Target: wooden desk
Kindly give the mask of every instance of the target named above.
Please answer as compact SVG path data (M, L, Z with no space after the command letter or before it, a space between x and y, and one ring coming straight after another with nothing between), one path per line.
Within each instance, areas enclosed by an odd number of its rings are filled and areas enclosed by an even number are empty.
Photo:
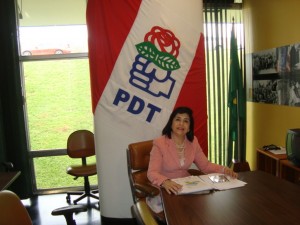
M257 169L260 170L270 173L276 176L279 176L280 174L280 164L279 166L280 160L284 160L288 158L287 157L286 154L274 154L268 151L261 149L258 148L257 151Z
M185 224L192 225L242 225L265 224L279 225L288 224L299 225L300 217L300 190L299 186L287 181L271 175L265 172L259 171L245 172L239 173L239 178L248 183L244 187L222 191L216 191L209 194L197 195L170 195L164 190L161 191L167 223L169 225L181 225Z
M0 172L0 191L8 188L15 180L19 176L21 172L19 171L15 171L11 172Z

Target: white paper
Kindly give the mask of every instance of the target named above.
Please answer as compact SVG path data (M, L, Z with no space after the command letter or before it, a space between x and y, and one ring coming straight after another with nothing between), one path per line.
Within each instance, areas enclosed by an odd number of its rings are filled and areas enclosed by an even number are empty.
M178 194L199 193L207 193L211 190L213 190L213 187L208 183L207 183L201 179L200 178L199 176L190 176L186 177L173 179L171 180L183 186L181 190Z
M216 190L224 190L241 187L245 185L246 185L246 183L242 181L235 178L230 177L225 175L227 179L227 181L219 182L213 182L210 177L213 176L219 176L223 177L224 175L225 174L215 173L213 174L201 175L200 178L206 183L210 185Z
M182 190L177 194L190 194L207 193L212 190L224 190L241 187L245 185L246 185L246 183L237 179L231 177L220 173L213 173L211 174L196 176L191 176L180 178L173 179L171 180L175 182L182 185Z
M270 150L268 151L274 154L286 154L286 148L282 147L280 147L280 150Z

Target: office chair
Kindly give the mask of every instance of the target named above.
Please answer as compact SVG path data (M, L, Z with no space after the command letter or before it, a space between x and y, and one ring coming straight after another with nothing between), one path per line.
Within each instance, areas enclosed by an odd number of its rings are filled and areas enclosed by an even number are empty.
M147 197L153 197L160 194L159 189L151 185L151 182L148 180L147 175L148 166L150 158L150 154L153 144L153 140L149 140L145 141L134 143L129 144L127 150L127 157L128 173L133 200L134 204L140 204L142 204L138 202L145 202ZM164 212L158 213L153 212L146 204L146 206L156 220L160 222L165 223L165 219ZM132 209L136 209L136 206L134 205Z
M160 194L160 190L152 185L150 181L149 181L147 177L147 173L150 157L150 153L152 149L153 144L153 140L146 140L148 141L143 141L129 144L127 150L127 161L128 173L133 200L134 204L141 202L146 200L146 197L153 197ZM158 223L166 223L165 218L164 212L158 213L153 212L147 205L151 213ZM202 175L203 173L196 169L189 169L188 172L192 175Z
M22 203L20 199L14 192L8 190L4 190L0 192L0 225L31 225L33 224L26 208ZM75 213L87 211L86 207L77 205L73 205L71 206L64 207L53 210L52 215L64 215L66 220L66 225L76 225L76 221L73 218L73 214Z
M239 172L245 172L250 171L250 167L248 163L249 162L243 161L239 162L235 160L234 159L231 163L230 167L233 171L238 173Z
M87 164L87 158L95 155L95 150L94 135L91 131L85 130L77 130L69 135L67 142L67 153L69 157L74 158L81 158L82 164L80 165L72 165L67 168L67 174L71 175L75 177L76 180L79 176L84 178L84 191L76 191L68 192L66 199L69 204L71 200L69 195L81 195L73 201L74 204L86 197L91 197L99 200L99 197L94 193L98 193L98 190L93 190L92 192L89 181L89 176L97 175L96 164Z

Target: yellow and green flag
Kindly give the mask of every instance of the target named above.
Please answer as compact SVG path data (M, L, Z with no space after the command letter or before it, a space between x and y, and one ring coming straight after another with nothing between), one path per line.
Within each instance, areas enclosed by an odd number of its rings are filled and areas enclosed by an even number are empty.
M237 43L234 30L234 24L233 22L231 34L230 51L230 63L229 86L228 98L229 116L229 138L228 147L227 164L229 165L233 159L240 161L245 161L245 130L246 108L245 91L244 86L243 77L239 62Z

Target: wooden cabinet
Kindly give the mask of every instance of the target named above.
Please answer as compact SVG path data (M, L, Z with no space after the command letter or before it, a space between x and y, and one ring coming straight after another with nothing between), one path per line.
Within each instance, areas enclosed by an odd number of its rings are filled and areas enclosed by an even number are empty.
M282 179L284 179L297 184L300 185L300 167L297 167L292 164L287 158L286 154L274 154L268 151L261 149L257 148L257 170L261 170L279 177Z
M295 166L288 160L281 160L280 163L280 178L290 181L299 185L300 185L300 168Z
M274 154L268 151L261 149L258 148L257 151L257 169L260 170L264 171L279 177L280 175L280 161L283 160L287 159L287 158L286 154Z

